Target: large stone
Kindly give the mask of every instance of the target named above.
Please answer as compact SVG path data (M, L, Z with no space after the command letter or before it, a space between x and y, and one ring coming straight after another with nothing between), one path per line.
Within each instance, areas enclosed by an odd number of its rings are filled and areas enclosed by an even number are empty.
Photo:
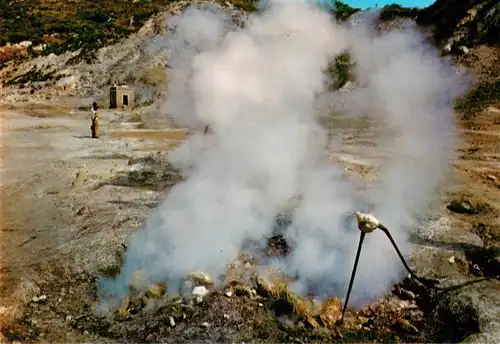
M199 286L212 287L214 284L214 282L208 274L202 271L194 271L189 274L186 280L191 281L194 285Z
M155 283L154 285L153 283L145 295L149 298L159 299L160 298L166 293L168 287L168 283Z
M197 303L201 303L202 302L204 297L209 293L208 289L204 286L198 286L194 288L192 292L192 295L195 299Z
M461 214L478 214L479 210L470 202L466 200L462 200L464 201L452 201L447 207L447 209L453 212Z
M290 283L294 280L289 277L286 273L279 269L273 268L267 268L257 275L256 280L257 292L263 296L274 295Z

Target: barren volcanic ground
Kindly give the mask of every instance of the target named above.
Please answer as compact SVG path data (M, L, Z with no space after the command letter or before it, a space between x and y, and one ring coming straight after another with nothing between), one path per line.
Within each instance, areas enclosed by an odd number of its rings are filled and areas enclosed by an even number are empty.
M263 342L304 341L393 341L412 342L447 341L498 342L500 330L499 242L500 238L500 124L491 112L461 124L463 141L436 218L414 238L415 249L410 261L420 275L440 281L443 286L462 284L461 288L430 293L408 278L395 286L393 292L362 309L348 312L344 325L337 326L340 301L329 299L322 305L308 299L299 299L278 285L279 278L271 274L255 277L255 261L249 256L238 257L230 269L231 273L250 276L247 283L231 283L221 290L210 292L200 303L164 296L160 287L145 294L131 295L113 318L101 318L92 312L96 301L96 281L100 276L115 274L126 246L126 236L138 228L157 206L159 201L180 178L167 162L167 152L186 137L187 132L135 129L135 123L127 123L127 114L101 113L102 136L97 140L90 139L88 113L70 112L70 107L38 106L40 107L0 109L1 127L1 179L0 342L33 340L43 342L75 341L108 342L178 342L182 340ZM377 156L369 135L360 123L330 123L331 128L343 128L344 143L331 149L332 163L344 164L347 173L368 183L377 176ZM285 255L288 247L281 237L277 236L270 239L267 254Z

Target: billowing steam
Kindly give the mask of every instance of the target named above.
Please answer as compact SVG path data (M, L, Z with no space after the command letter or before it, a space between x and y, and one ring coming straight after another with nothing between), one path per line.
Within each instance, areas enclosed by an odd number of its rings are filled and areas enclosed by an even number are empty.
M215 135L196 134L171 155L171 159L187 176L185 182L176 185L142 230L131 236L123 267L117 280L102 281L102 292L121 297L127 294L127 285L135 270L145 270L152 281L167 280L174 291L178 282L193 270L202 270L215 277L222 274L248 240L263 243L271 234L276 216L293 200L300 199L285 235L294 248L287 260L274 262L298 278L296 290L341 296L345 291L352 265L359 232L348 216L356 210L371 211L390 228L399 242L403 242L413 215L418 213L446 170L447 160L452 150L452 99L463 90L453 69L442 62L435 52L424 44L421 37L412 30L379 35L366 28L348 28L337 25L330 14L306 3L269 1L266 9L246 19L244 28L234 27L229 14L214 7L191 8L169 22L170 32L152 42L151 51L169 55L169 99L163 109L181 123L194 127L211 126ZM371 192L374 207L362 204L356 194L356 186L345 177L343 169L330 165L326 156L327 135L320 123L317 103L319 96L328 97L335 104L343 103L342 112L347 116L370 115L382 125L378 142L386 159L383 164L381 181ZM365 301L387 291L388 286L401 276L401 265L383 235L368 235L352 300ZM327 96L327 80L325 72L329 61L346 49L351 52L360 86L358 91Z

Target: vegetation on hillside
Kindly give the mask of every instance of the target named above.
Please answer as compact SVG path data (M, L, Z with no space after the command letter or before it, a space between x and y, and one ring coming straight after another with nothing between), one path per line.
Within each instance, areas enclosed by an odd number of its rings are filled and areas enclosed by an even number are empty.
M345 52L337 57L333 62L329 64L328 69L329 75L333 78L333 82L330 86L331 89L334 90L341 88L349 81L352 79L352 64L349 52Z
M390 4L392 5L387 5L383 7L380 13L380 20L385 21L390 21L399 18L416 18L419 13L420 13L420 9L416 8L408 7L404 7L398 4Z
M231 3L234 7L248 12L253 12L257 10L258 6L259 0L233 0L229 1L225 0L218 0L217 2L223 5L227 3Z
M29 82L33 83L34 82L42 82L50 80L56 80L61 78L61 75L55 75L56 71L53 70L46 72L43 71L34 66L29 71L21 75L7 81L6 84L9 85L23 85Z
M177 0L116 0L112 1L102 0L74 0L70 1L50 0L16 0L12 1L0 1L0 12L2 16L0 23L0 46L10 43L12 44L24 41L31 41L32 45L28 50L28 57L38 54L31 47L44 44L44 48L38 53L45 55L52 53L58 54L69 51L83 50L75 62L80 59L91 60L95 51L100 47L111 44L136 31L154 14L165 8L168 4Z
M17 58L23 59L39 55L58 54L69 51L81 51L69 63L75 63L81 61L92 62L98 49L117 42L140 28L151 16L164 10L177 0L30 0L0 0L0 63ZM379 19L384 22L400 18L416 18L419 25L433 25L437 44L459 34L459 41L454 44L463 44L469 47L481 44L498 45L500 28L500 2L493 0L479 0L465 3L458 0L438 0L426 9L407 8L397 4L386 5L381 9ZM500 101L500 95L498 78L489 78L487 82L479 84L457 103L457 109L466 115L480 111L489 100ZM333 77L332 89L337 89L345 85L352 77L350 56L347 51L329 65L328 71ZM28 82L39 82L55 78L54 72L34 69L9 81L9 85L22 85ZM340 22L345 21L361 9L352 7L339 0L329 0L328 5L333 16ZM223 5L230 3L240 9L249 12L257 11L259 0L216 0ZM8 43L14 44L29 40L32 45L20 51L4 46ZM142 78L152 78L151 73Z
M148 18L167 8L170 4L179 0L117 0L113 1L101 0L72 0L68 1L54 0L14 0L10 1L0 1L0 47L25 41L30 41L32 45L21 51L4 48L0 53L0 63L17 58L23 59L40 55L58 54L80 50L80 53L73 58L69 63L76 63L80 61L90 62L94 61L96 51L101 47L115 43L121 39L138 30ZM361 9L351 7L338 0L334 0L331 12L341 22ZM237 8L250 12L257 11L259 0L219 0L221 4L231 3Z
M455 106L456 109L464 119L471 119L487 107L491 105L496 105L500 103L500 80L487 83L482 83L473 88L462 98L458 100Z
M454 35L457 31L461 32L461 37L458 44L469 46L479 44L500 45L500 2L497 0L477 0L473 1L451 0L437 0L434 4L420 11L417 18L418 25L433 26L435 40L439 43L447 40Z
M334 0L332 10L331 10L335 17L337 21L343 21L347 19L352 15L360 11L360 9L358 8L354 8L338 0Z

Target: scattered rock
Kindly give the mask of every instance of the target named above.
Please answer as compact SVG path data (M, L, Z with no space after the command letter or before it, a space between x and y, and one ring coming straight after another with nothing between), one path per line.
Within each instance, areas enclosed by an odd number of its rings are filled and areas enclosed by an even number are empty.
M493 181L496 182L498 178L496 176L492 175L488 175L487 178L488 179Z
M129 297L125 297L127 298L123 299L117 312L117 314L118 318L122 318L124 319L129 317L130 315L129 308L131 303Z
M120 308L123 309L128 309L130 305L130 297L125 297L127 298L123 299L120 305Z
M246 284L251 284L255 277L258 271L257 267L255 263L255 258L249 254L243 253L233 262L228 266L227 273L224 284L229 284L233 282L245 283Z
M257 292L263 296L266 297L280 291L282 287L287 285L293 280L288 276L283 271L279 269L270 268L266 269L260 274L256 277Z
M176 324L174 318L171 316L169 316L169 322L171 327L175 327Z
M231 317L227 314L223 314L223 316L225 319L229 319Z
M127 318L130 314L135 314L141 311L148 302L148 298L147 298L145 293L142 292L132 297L126 297L121 303L117 313L119 318Z
M0 316L5 316L9 315L12 311L12 307L10 307L0 306Z
M201 325L201 327L205 328L209 328L210 326L211 325L207 322L203 322Z
M121 308L120 307L117 313L118 318L126 319L127 318L130 316L130 312L127 309Z
M166 292L168 285L165 283L156 283L152 285L147 292L146 295L148 298L157 299L161 298Z
M416 295L411 291L404 288L399 284L397 284L394 288L394 290L393 291L395 295L402 299L407 300L414 300L416 297Z
M33 297L32 302L35 303L41 303L45 301L46 301L47 297L46 295L40 295L42 296L37 296Z
M455 262L455 257L453 256L451 256L448 260L450 264L454 264Z
M267 247L264 250L264 254L271 257L283 257L287 256L290 252L290 248L283 235L275 235L268 239Z
M320 314L323 307L322 303L318 299L312 298L307 298L305 301L307 307L309 311L313 316L317 316Z
M403 330L410 333L418 333L419 331L417 328L406 319L402 318L398 319L396 324L397 326L398 327Z
M234 293L238 296L244 296L253 297L257 295L257 294L256 290L252 288L247 285L240 284L236 284L238 285L234 286Z
M208 274L202 271L194 271L196 272L191 272L188 276L186 280L187 280L193 283L194 285L199 286L211 287L214 285L214 281L212 280Z
M233 294L232 291L227 291L224 295L230 298Z
M208 294L209 291L208 290L205 286L198 286L194 288L192 292L192 296L195 297L197 303L201 303L202 302L204 297Z
M447 207L447 209L453 212L463 214L478 214L479 212L469 201L465 200L466 201L452 201Z
M84 206L80 208L76 213L77 216L81 216L85 214L89 214L90 212L90 210L88 206Z

